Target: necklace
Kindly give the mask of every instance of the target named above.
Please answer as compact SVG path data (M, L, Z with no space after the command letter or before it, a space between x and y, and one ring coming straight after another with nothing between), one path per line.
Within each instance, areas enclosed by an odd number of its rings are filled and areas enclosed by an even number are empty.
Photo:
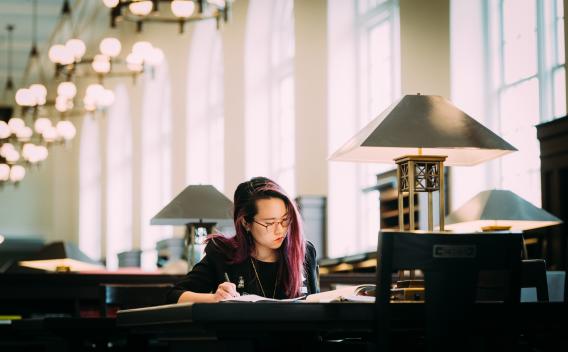
M256 278L260 286L262 293L264 297L267 297L256 268L255 263L254 265L254 260L251 255L251 258L250 256L252 266L255 273ZM278 269L275 282L274 289L272 297L274 299L280 271L280 269Z

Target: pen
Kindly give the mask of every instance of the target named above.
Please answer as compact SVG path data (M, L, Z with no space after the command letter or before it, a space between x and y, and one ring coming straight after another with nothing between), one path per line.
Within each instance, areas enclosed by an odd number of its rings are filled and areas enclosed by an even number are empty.
M224 274L225 283L226 282L231 282L229 277L226 271Z

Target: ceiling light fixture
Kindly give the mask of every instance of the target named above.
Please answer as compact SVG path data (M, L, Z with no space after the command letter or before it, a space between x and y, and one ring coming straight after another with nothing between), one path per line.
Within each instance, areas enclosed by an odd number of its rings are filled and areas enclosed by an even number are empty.
M222 22L228 23L230 17L232 4L233 0L120 0L103 0L104 5L110 9L111 27L116 27L117 22L123 20L135 22L137 26L137 32L142 32L142 27L144 22L157 22L178 24L180 33L184 32L185 23L212 19L216 20L217 28L220 28Z

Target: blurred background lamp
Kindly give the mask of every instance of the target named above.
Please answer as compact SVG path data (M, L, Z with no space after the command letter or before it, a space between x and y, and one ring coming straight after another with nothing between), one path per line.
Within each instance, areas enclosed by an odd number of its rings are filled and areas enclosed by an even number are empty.
M403 202L403 195L408 193L409 205L409 229L414 231L414 195L418 192L428 192L428 230L433 231L432 192L439 191L439 227L443 232L445 211L444 194L444 165L466 166L473 165L496 158L516 150L513 146L475 120L442 96L419 95L406 95L396 101L360 131L331 156L331 160L342 161L391 163L394 161L397 165L399 229L404 231Z
M67 272L71 271L75 272L97 270L105 269L100 263L90 258L85 254L74 244L62 242L54 242L47 245L36 254L32 259L18 262L20 266L55 272Z
M446 228L455 231L505 231L509 230L514 231L523 231L560 224L562 220L542 209L537 207L509 190L487 190L477 194L463 205L451 213L446 218Z
M150 222L151 225L182 225L187 227L187 231L185 237L185 244L187 248L188 265L190 270L201 259L202 254L203 241L207 235L213 233L216 226L228 226L232 225L233 217L233 202L211 185L191 185L186 188L152 218Z

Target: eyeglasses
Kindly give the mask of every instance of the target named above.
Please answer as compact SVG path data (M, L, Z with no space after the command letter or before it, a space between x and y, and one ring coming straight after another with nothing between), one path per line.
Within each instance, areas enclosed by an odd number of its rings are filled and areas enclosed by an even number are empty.
M281 219L283 220L268 223L264 224L257 221L253 219L253 222L264 227L265 227L267 233L273 233L275 229L277 224L280 224L283 228L287 228L290 224L290 219L288 218Z

